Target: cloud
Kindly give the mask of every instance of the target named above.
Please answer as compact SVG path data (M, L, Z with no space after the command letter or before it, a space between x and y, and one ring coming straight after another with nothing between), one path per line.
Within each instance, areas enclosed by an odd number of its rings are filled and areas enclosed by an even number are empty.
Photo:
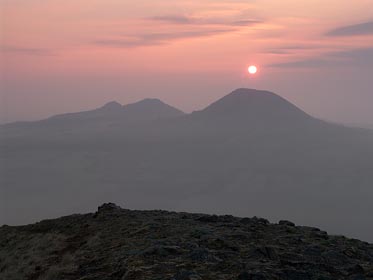
M149 20L163 22L177 24L191 24L196 20L194 19L186 16L180 15L170 15L166 16L154 16L156 17L146 18Z
M263 51L263 53L272 54L284 55L287 54L294 54L298 51L303 51L312 50L320 48L320 46L312 45L288 45L284 46L280 46L275 48L271 48Z
M373 48L366 48L362 49L355 49L343 51L339 51L327 53L319 57L289 62L279 63L269 65L270 67L281 68L308 68L331 67L336 67L347 66L351 67L355 66L362 67L373 67Z
M342 59L350 63L361 65L367 65L365 66L373 65L373 46L372 48L356 49L346 51L336 52L332 54L334 57Z
M373 20L369 22L353 25L345 26L337 28L326 33L327 36L349 36L368 35L373 35Z
M309 45L290 45L279 47L276 49L287 50L307 50L319 48L319 46L311 45L307 44Z
M262 22L258 20L231 20L215 18L200 18L181 15L167 15L163 16L157 16L144 19L147 21L151 21L151 27L156 22L165 24L167 28L165 29L170 29L169 24L173 25L173 31L165 32L147 32L142 34L128 35L112 38L96 40L93 43L97 45L113 47L128 48L132 48L167 44L177 40L210 37L237 31L244 27L260 23Z
M228 25L235 26L249 26L261 23L263 23L263 21L259 20L238 20L240 21L235 21L228 23Z
M209 37L231 32L235 31L235 29L212 29L208 30L188 31L173 32L163 33L147 33L140 35L130 36L126 36L114 39L110 39L96 40L94 44L114 47L131 48L145 46L162 45L177 40L196 38Z
M183 15L167 15L165 16L159 16L147 18L147 20L155 21L165 23L179 25L200 25L198 26L207 25L212 25L233 26L250 26L256 24L262 23L262 20L250 19L236 20L232 20L217 18L203 18L191 17Z
M269 65L270 67L281 68L316 68L335 65L334 64L339 61L332 61L316 58L311 58L309 59L301 60L290 62L278 63Z
M280 55L285 55L292 54L292 52L286 50L270 49L269 50L265 50L261 53L267 54Z
M137 38L132 39L130 38L120 38L118 39L107 39L97 40L93 42L96 45L107 46L107 47L128 48L133 48L145 46L150 46L161 45L165 42L148 40Z
M48 56L55 55L55 53L51 50L50 49L38 48L23 47L15 46L1 46L0 49L2 52L9 53L14 53L26 55L43 56Z

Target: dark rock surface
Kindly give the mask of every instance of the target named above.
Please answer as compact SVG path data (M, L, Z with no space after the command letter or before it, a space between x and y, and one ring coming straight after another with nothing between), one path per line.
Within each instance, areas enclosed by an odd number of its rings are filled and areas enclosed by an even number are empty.
M373 245L368 243L339 236L332 236L316 228L297 226L288 221L282 221L278 224L270 224L267 220L260 218L239 218L231 216L217 216L159 211L137 211L125 210L111 203L100 206L96 213L83 215L74 215L52 220L47 220L31 225L14 227L4 226L0 227L0 279L55 279L140 280L144 279L195 280L205 279L210 280L220 279L249 280L281 279L298 280L373 279Z

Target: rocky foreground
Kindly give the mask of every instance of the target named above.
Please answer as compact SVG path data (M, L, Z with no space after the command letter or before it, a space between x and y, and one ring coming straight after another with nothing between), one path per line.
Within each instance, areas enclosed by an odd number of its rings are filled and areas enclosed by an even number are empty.
M331 236L319 229L295 225L288 221L281 221L277 224L270 224L267 220L259 218L239 218L231 216L217 216L159 211L133 211L120 208L113 204L103 204L96 213L83 215L74 215L52 220L47 220L31 225L14 227L4 226L0 227L0 279L39 279L62 280L66 279L129 280L156 279L163 280L193 280L204 279L208 280L227 279L248 280L281 279L298 280L373 279L373 245L368 243L339 236Z

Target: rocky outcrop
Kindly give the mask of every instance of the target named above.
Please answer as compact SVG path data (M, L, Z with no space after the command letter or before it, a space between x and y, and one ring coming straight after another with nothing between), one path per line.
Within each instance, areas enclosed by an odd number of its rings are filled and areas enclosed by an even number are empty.
M0 229L0 279L60 279L135 280L152 279L187 280L214 279L253 280L277 279L300 280L373 279L373 245L341 236L332 236L316 228L298 226L288 221L281 221L277 224L272 224L261 218L241 218L230 216L222 216L168 212L164 211L134 211L123 209L111 203L100 206L95 214L74 215L53 220L46 220L32 225L13 227L3 225Z

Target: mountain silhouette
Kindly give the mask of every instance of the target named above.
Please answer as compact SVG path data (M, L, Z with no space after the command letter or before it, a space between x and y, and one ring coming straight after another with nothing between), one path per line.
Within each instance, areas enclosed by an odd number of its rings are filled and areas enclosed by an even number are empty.
M99 109L99 110L104 111L119 111L123 109L123 106L119 103L115 101L110 101L112 102L109 102L104 105L100 108Z
M196 111L184 117L184 129L192 133L195 131L202 133L213 131L218 134L224 134L236 132L241 133L248 133L252 134L265 132L292 131L299 129L304 129L317 126L322 128L326 123L309 115L285 99L274 93L267 91L252 89L240 88L223 97L200 111Z
M215 102L203 110L198 114L208 116L213 118L217 117L221 118L223 117L228 118L245 117L246 119L251 118L255 121L274 121L278 120L289 121L311 118L306 114L290 102L275 94L267 91L241 88L234 91Z
M122 106L121 104L115 101L110 102L99 108L93 110L82 112L64 114L51 117L46 121L71 121L75 122L91 120L92 121L100 121L107 120L125 123L131 121L150 121L158 119L168 118L180 116L184 114L183 112L169 105L168 105L157 99L145 99L138 102Z
M163 119L177 117L184 115L182 111L171 106L165 103L158 99L150 99L148 98L136 103L130 104L123 106L124 111L126 116L129 117L138 119L147 120Z

